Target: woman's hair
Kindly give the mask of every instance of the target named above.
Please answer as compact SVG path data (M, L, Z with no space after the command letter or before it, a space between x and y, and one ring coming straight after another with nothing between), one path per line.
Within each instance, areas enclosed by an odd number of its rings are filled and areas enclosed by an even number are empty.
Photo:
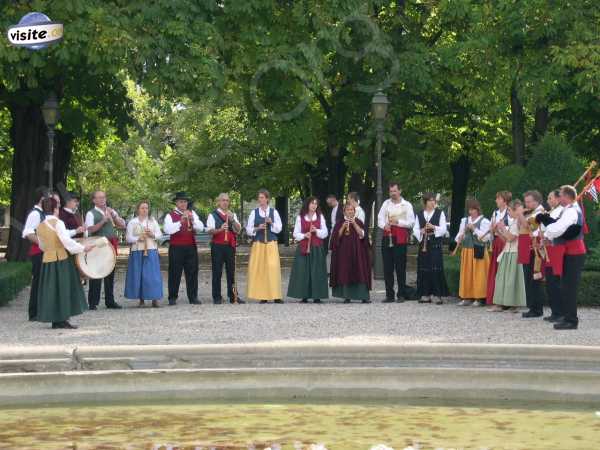
M42 200L42 204L41 204L43 212L46 214L54 214L54 212L58 207L58 203L56 199L52 197L47 197Z
M519 207L523 206L523 204L521 200L517 199L513 200L509 203L509 208L513 210L514 210Z
M139 212L141 205L145 204L148 205L149 210L150 208L150 204L148 200L142 200L138 202L136 206L136 215L139 215ZM150 210L148 216L149 218L150 216Z
M431 200L436 200L436 198L434 194L430 192L427 192L422 195L422 199L423 205L427 205L427 202Z
M501 198L505 201L504 202L508 204L512 199L512 193L508 191L504 190L506 191L500 191L496 193L496 198Z
M480 215L481 213L481 207L480 203L477 199L473 198L469 199L468 199L466 203L467 212L473 209L477 210L479 213Z
M347 210L345 209L348 208L352 208L356 213L356 209L355 207L352 203L348 202L346 202L343 206L343 211Z
M314 196L311 196L306 199L305 200L299 214L302 217L309 213L309 207L312 202L315 201L317 202L317 206L316 213L320 218L321 212L318 198Z
M258 192L257 196L260 196L258 195L262 194L268 199L270 199L270 194L268 190L263 188L264 189L259 189Z
M347 197L358 203L359 203L359 197L357 192L353 191L352 191L347 194Z

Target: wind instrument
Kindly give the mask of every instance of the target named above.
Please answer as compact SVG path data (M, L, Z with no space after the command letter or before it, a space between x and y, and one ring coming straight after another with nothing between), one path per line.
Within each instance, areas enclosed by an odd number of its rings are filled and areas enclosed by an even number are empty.
M146 233L146 231L148 228L148 219L146 219L146 224L143 231L144 235L144 251L143 256L147 257L148 255L148 237Z
M579 183L584 180L593 169L597 166L597 162L596 161L592 161L586 170L581 176L575 183L573 186L576 188ZM598 174L600 175L600 170Z
M390 231L388 247L392 249L394 245L393 240L393 235L391 230L392 224L392 218L390 215L389 211L386 211L388 225L390 225Z
M427 252L427 246L429 233L428 232L428 228L427 228L430 223L430 219L429 218L426 222L423 232L423 241L422 252L425 253Z
M307 254L310 254L311 249L312 233L312 222L309 222L309 233L307 250Z
M229 214L230 213L226 212L226 218L225 223L227 226L227 227L224 232L224 241L227 242L228 242L229 238L228 236L229 220Z
M234 253L233 266L233 271L232 292L232 303L236 304L239 303L239 295L237 287L236 278L237 256L237 242L236 240L236 244L233 249ZM235 234L235 229L234 232Z

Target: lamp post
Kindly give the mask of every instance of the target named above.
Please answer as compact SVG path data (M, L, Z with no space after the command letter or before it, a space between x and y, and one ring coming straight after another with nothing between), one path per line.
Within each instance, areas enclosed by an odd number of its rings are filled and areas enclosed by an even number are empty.
M373 118L376 122L376 161L377 175L376 198L376 202L374 215L375 219L375 242L374 275L374 279L383 279L384 277L382 250L383 230L378 227L376 218L383 202L382 177L382 145L384 126L384 121L386 117L389 103L387 96L382 91L378 91L373 97L372 102L372 114Z
M53 190L53 164L55 127L58 121L59 113L59 104L56 95L52 92L41 107L43 118L48 130L47 133L48 137L49 159L48 167L49 177L49 189Z

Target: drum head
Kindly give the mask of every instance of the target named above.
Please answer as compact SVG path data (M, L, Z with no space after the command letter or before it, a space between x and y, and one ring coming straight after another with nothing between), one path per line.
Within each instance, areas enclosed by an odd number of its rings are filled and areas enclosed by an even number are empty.
M91 238L80 239L81 245L94 244L96 247L87 253L81 253L76 255L76 263L81 273L85 276L91 279L101 279L106 277L114 270L116 263L116 255L113 247L106 237L89 237Z

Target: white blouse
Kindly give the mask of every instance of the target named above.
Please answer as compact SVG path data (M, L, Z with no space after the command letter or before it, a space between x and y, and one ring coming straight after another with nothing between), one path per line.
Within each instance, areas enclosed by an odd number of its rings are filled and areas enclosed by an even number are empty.
M282 224L280 216L277 210L273 208L274 214L273 213L274 218L273 222L269 227L272 233L277 234L281 232L282 228ZM253 209L249 216L246 227L246 231L248 236L253 236L256 234L254 229L255 219L255 210ZM259 216L265 218L270 216L270 212L271 208L269 207L265 210L258 208Z
M52 230L56 232L61 242L67 251L72 254L78 254L84 252L84 246L79 243L72 238L63 221L52 215L47 217L46 218L43 223L46 223ZM45 245L43 241L39 238L39 245L41 250L44 251L45 249Z
M490 240L489 232L491 223L490 221L482 216L478 216L474 221L470 215L468 218L462 218L460 226L459 231L455 239L456 242L461 242L464 236L466 229L467 223L472 224L477 223L481 218L481 222L479 228L475 228L473 232L476 237L482 242L486 242Z
M508 253L514 253L518 252L518 239L515 239L511 241L506 241L506 242L502 251L498 256L497 261L500 262L503 254ZM518 221L514 220L510 224L507 229L510 234L516 237L519 235L519 226Z
M126 239L129 244L131 244L131 251L142 250L146 250L146 244L138 239L142 233L146 227L151 230L152 237L147 237L146 240L148 249L157 249L157 245L156 240L162 237L162 232L157 221L151 217L141 221L139 217L132 218L127 225L126 234Z
M439 225L435 227L434 233L435 237L439 238L445 236L447 232L447 224L444 212L442 211L440 216ZM420 243L422 239L423 232L420 227L420 223L417 217L413 229L413 234ZM430 212L424 210L424 216L427 222L429 222L435 213L435 209Z
M326 224L325 218L321 213L320 223L319 227L315 233L317 237L321 239L325 239L328 235L328 230ZM301 230L301 220L300 216L297 216L296 219L293 234L294 239L298 242L306 238L304 234ZM306 221L311 221L311 218L309 218L309 215L305 215L304 217Z

